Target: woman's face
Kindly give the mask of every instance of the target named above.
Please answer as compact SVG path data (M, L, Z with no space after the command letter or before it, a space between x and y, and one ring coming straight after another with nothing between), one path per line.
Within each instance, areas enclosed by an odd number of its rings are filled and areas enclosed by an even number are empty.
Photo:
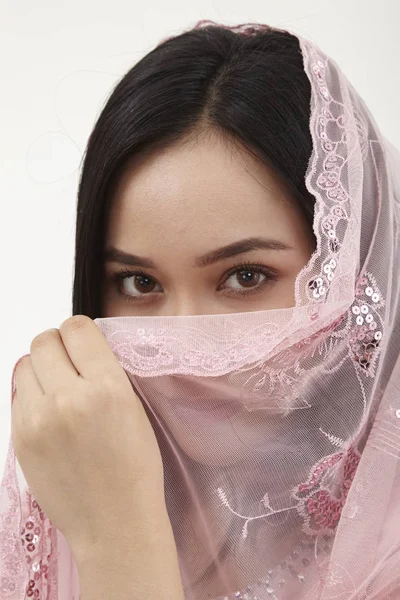
M106 257L102 301L102 317L134 316L175 316L242 312L291 307L295 304L294 287L296 276L309 259L314 249L314 238L304 217L275 174L244 151L234 148L216 134L190 144L182 144L161 152L133 158L120 179L113 199L105 242ZM243 410L228 419L216 420L207 414L207 427L199 426L195 419L180 417L175 401L174 378L165 383L154 401L164 404L168 399L170 410L162 410L163 420L179 445L192 459L204 464L227 465L243 453L243 439L263 440L266 434L272 435L271 419ZM224 439L226 443L216 452L209 439Z
M308 261L314 249L314 237L304 217L276 175L246 152L231 145L228 140L213 133L190 144L181 144L145 158L134 157L120 179L113 200L105 242L106 256L102 297L102 317L219 314L292 307L295 303L294 285L297 274Z

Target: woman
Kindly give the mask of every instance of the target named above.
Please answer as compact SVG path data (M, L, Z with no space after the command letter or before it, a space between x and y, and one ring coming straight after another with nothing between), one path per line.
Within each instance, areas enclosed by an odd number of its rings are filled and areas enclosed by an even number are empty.
M367 108L335 63L313 44L286 32L255 24L228 28L201 21L195 28L160 44L125 75L109 98L89 139L79 189L73 310L75 317L34 339L29 357L17 363L13 376L12 439L23 474L18 477L11 443L3 485L2 598L90 598L283 599L400 598L400 530L397 511L400 498L399 295L399 154L382 136Z

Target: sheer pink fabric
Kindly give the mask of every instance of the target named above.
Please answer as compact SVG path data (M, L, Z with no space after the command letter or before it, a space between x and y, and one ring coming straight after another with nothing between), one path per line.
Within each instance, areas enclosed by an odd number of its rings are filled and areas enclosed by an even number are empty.
M159 441L165 468L165 495L176 542L186 600L257 600L352 600L400 598L400 505L399 194L400 154L381 135L369 111L333 60L311 43L300 38L305 71L312 85L311 121L313 149L306 178L307 187L316 197L314 229L318 242L316 252L296 280L296 306L290 309L212 316L95 319L144 404ZM77 569L63 535L53 527L32 496L19 467L11 443L0 494L0 595L2 599L79 600Z

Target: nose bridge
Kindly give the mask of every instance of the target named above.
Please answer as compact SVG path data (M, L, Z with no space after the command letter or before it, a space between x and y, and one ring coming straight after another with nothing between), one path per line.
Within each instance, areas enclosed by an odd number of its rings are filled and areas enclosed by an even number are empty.
M190 285L183 283L175 292L168 303L167 309L169 314L175 316L184 316L209 314L210 309L206 294L200 290L196 290Z
M190 297L183 297L185 298L177 297L172 306L173 316L183 316L198 315L207 314L207 309L205 305L204 298L202 299L200 295L197 299L192 296Z

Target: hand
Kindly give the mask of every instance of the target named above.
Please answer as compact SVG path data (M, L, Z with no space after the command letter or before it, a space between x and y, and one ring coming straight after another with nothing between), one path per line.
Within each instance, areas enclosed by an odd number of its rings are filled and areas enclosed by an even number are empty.
M86 316L78 315L65 320L59 329L49 329L34 338L30 347L31 354L21 361L15 372L16 391L12 408L12 440L17 458L34 497L46 515L64 535L72 549L78 549L113 535L117 538L124 534L128 508L131 532L134 527L135 506L142 520L145 513L164 506L163 470L161 456L155 435L141 402L135 393L127 376L96 324Z

